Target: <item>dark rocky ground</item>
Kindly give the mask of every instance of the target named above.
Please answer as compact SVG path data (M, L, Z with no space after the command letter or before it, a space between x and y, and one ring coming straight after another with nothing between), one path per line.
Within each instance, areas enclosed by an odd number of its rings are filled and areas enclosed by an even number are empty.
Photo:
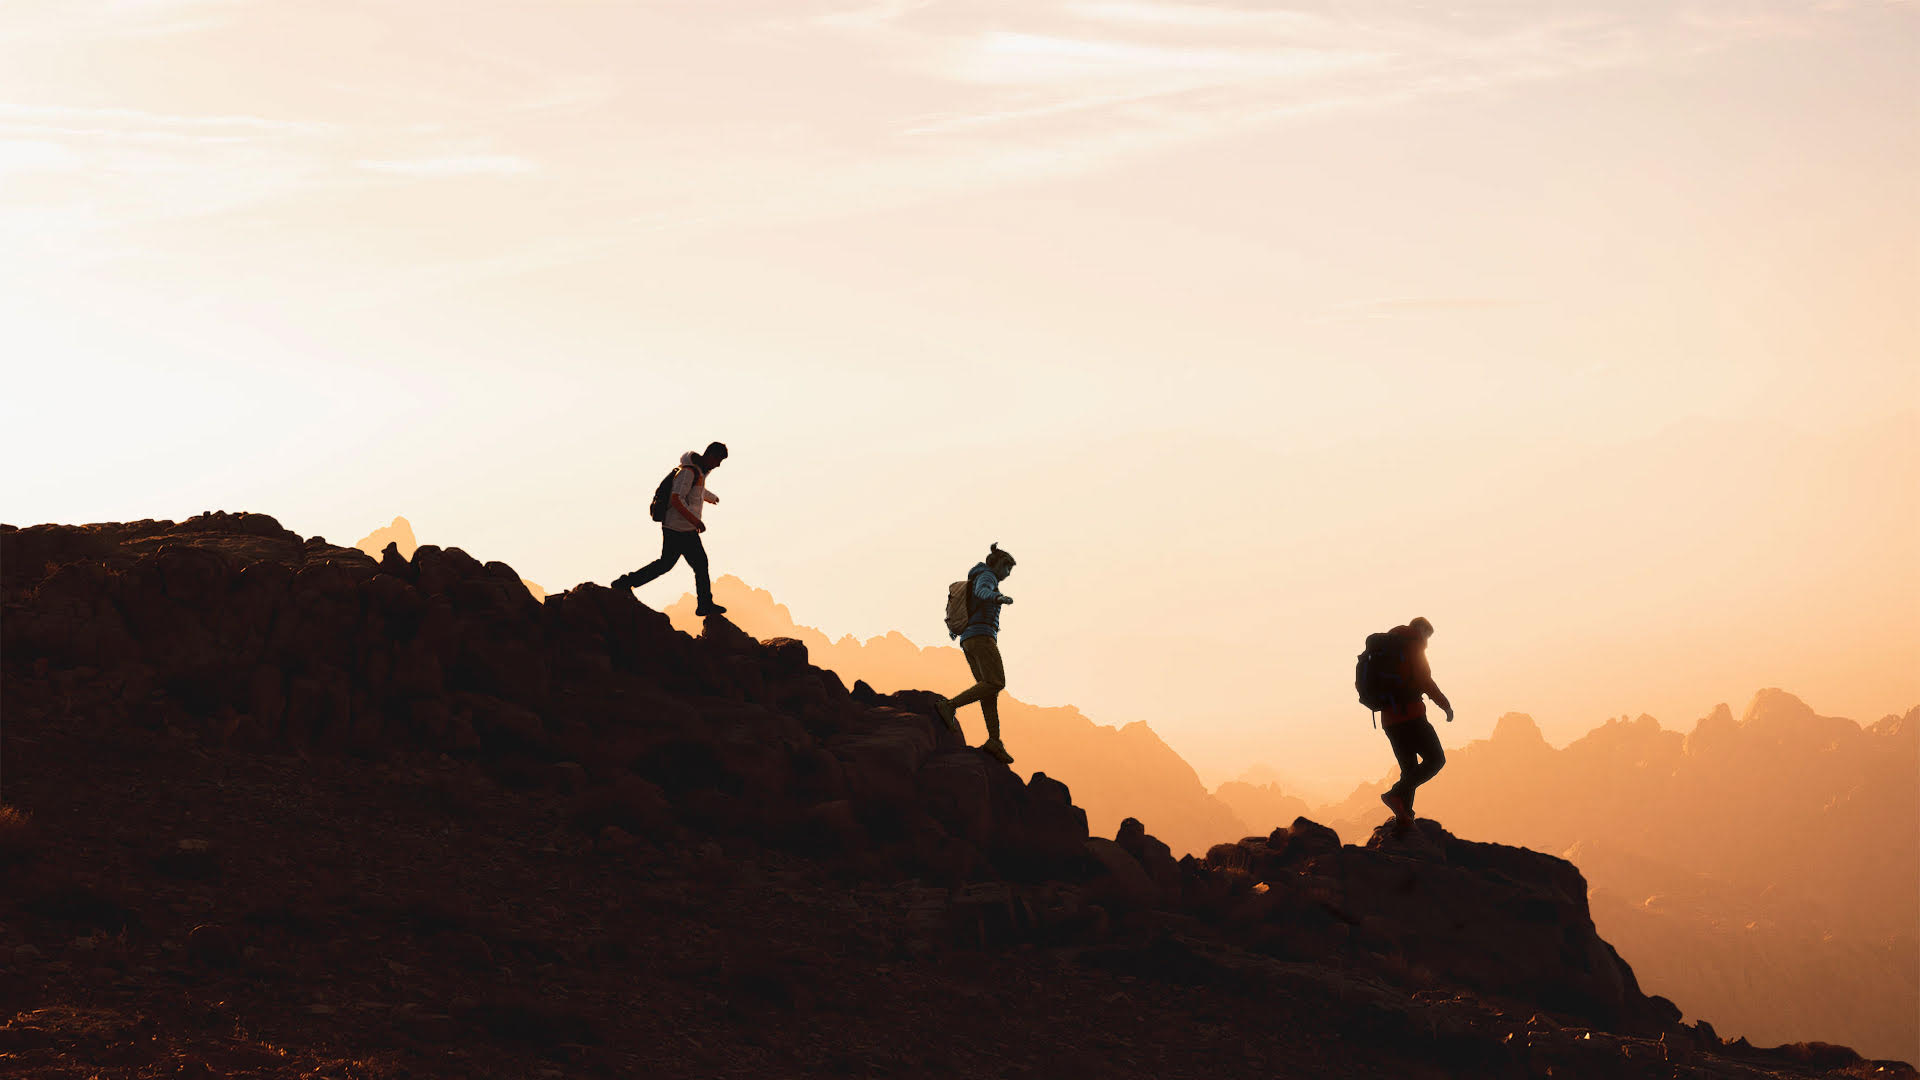
M1353 848L1305 820L1177 863L1141 825L1091 840L1064 784L1014 775L941 731L923 694L875 695L809 665L798 643L754 643L719 619L690 639L630 597L587 585L536 604L508 568L433 548L383 562L284 532L260 515L209 515L186 522L0 530L0 754L0 1074L61 1077L714 1076L1401 1076L1914 1077L1913 1070L1816 1044L1764 1050L1724 1042L1636 988L1631 971L1593 931L1578 870L1548 855L1453 838L1435 824Z

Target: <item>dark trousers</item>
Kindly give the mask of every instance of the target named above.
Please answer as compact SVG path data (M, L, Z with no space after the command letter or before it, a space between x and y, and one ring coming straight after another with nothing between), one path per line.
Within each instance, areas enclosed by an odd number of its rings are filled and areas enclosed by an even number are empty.
M1416 788L1432 778L1445 765L1445 754L1435 729L1427 719L1419 717L1383 727L1401 770L1401 778L1391 789L1402 796L1411 812Z
M644 567L632 572L632 585L643 585L667 573L683 556L692 568L695 576L696 593L700 606L706 606L712 602L708 557L704 549L699 532L669 529L664 527L661 554L658 559Z

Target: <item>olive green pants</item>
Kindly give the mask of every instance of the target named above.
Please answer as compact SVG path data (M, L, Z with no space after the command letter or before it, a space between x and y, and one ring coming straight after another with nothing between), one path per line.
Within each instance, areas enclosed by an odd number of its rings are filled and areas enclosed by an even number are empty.
M997 707L997 696L1005 688L1006 680L1002 658L994 637L982 635L963 640L961 646L976 681L974 685L951 699L950 704L956 709L975 702L980 704L989 739L996 740L1000 738L1000 725Z

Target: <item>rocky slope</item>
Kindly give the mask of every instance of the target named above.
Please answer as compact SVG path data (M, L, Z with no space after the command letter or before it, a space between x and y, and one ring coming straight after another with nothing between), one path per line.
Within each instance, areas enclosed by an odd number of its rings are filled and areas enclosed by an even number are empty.
M718 618L690 638L632 599L588 584L536 604L509 567L422 545L410 560L302 540L261 515L213 515L173 522L0 530L6 783L0 842L8 886L0 898L0 1064L19 1074L54 1076L1067 1075L1914 1076L1821 1043L1763 1051L1721 1039L1638 989L1632 971L1593 930L1580 872L1553 856L1455 838L1435 824L1352 847L1307 820L1179 861L1137 821L1093 838L1065 786L1039 773L1025 782L939 729L924 693L851 692L793 641L757 642Z
M1420 809L1471 835L1565 855L1580 864L1594 888L1594 915L1603 931L1635 965L1645 983L1728 1031L1774 1042L1821 1033L1888 1056L1920 1056L1920 942L1915 935L1920 902L1920 709L1864 726L1847 719L1822 717L1789 693L1765 689L1738 718L1723 705L1686 733L1663 729L1652 717L1616 718L1559 750L1547 744L1529 716L1503 716L1490 739L1451 749L1447 769L1420 794ZM1321 813L1345 837L1363 836L1371 826L1384 781Z
M1176 854L1201 854L1218 839L1268 829L1299 816L1293 812L1262 817L1243 817L1224 801L1209 794L1192 767L1144 722L1116 728L1099 724L1072 706L1036 707L1009 693L1000 699L1003 729L1022 776L1039 770L1070 785L1094 832L1111 835L1125 817L1134 816L1154 822L1156 831ZM973 681L962 651L953 646L918 646L898 631L862 640L849 635L831 640L815 628L800 624L768 593L727 574L714 582L716 599L728 608L728 619L756 638L791 637L805 644L814 663L840 674L845 681L863 681L883 692L918 688L954 694ZM697 635L701 627L689 594L664 610L677 627ZM977 709L962 709L961 720L973 744L985 740L984 728ZM1254 802L1256 809L1273 810L1275 804Z

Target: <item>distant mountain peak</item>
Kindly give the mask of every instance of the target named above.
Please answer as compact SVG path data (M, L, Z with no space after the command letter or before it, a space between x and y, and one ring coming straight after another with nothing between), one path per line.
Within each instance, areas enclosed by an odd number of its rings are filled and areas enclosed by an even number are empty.
M1815 719L1815 712L1795 695L1780 688L1765 688L1757 691L1740 720L1740 727L1768 726L1810 722Z
M1695 726L1685 739L1685 752L1690 756L1696 756L1707 747L1724 744L1737 736L1739 727L1726 703L1720 703L1707 715L1696 722Z
M408 519L402 516L396 516L389 525L375 530L355 543L355 547L377 560L388 543L395 544L401 557L410 560L418 546L414 531Z
M1536 721L1529 714L1514 712L1502 715L1497 721L1490 739L1494 744L1516 746L1530 745L1547 746L1546 741Z

